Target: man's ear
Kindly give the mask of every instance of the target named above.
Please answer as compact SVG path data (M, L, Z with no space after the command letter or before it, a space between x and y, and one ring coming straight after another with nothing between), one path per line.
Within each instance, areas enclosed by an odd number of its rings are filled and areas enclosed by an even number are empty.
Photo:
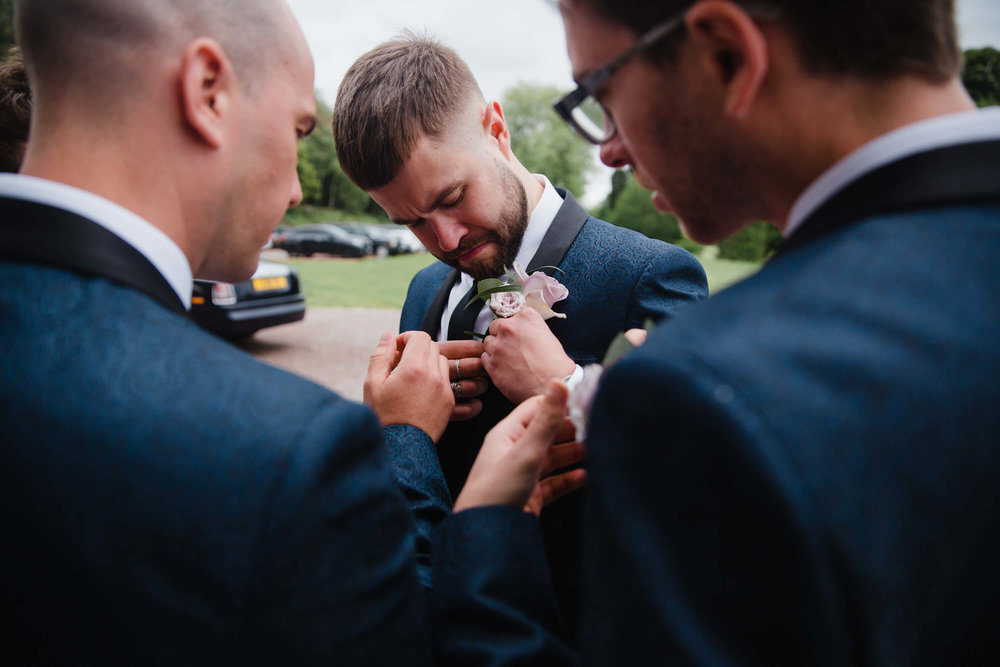
M236 83L231 65L220 45L212 39L200 38L191 42L184 51L180 77L183 117L192 132L212 148L220 148L225 134L225 124L232 106Z
M746 116L757 99L769 67L768 45L766 37L754 20L740 6L725 0L704 0L693 5L686 15L685 23L689 36L700 48L700 65L723 89L725 114L735 118L742 118Z
M484 130L488 133L491 139L495 141L498 145L502 154L508 158L513 156L510 145L510 137L509 130L503 115L502 107L498 101L492 101L486 107L483 119Z

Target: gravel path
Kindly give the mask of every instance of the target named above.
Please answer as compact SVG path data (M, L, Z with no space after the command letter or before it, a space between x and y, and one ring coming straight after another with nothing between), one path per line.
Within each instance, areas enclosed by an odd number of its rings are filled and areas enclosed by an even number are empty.
M397 332L400 312L395 309L326 308L309 306L304 321L262 329L249 338L239 342L239 346L260 360L303 376L327 387L348 398L359 401L362 397L362 386L367 370L369 357L384 331Z

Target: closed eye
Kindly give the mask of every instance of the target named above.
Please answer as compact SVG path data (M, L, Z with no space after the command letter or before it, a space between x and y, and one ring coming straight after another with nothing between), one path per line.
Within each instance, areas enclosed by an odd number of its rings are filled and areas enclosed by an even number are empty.
M447 201L440 202L440 206L446 208L450 208L458 205L464 198L464 189L458 191L457 195L453 198Z

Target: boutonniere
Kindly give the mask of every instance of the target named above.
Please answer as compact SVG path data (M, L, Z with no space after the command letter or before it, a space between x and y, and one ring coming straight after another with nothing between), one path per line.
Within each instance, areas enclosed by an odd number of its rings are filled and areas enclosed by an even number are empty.
M542 315L543 319L558 318L565 319L566 315L552 310L552 305L568 297L570 291L557 280L541 271L536 271L528 275L519 264L514 263L513 268L504 270L508 281L493 278L481 280L477 284L477 294L466 303L465 308L479 300L487 304L496 317L506 318L514 315L526 306L533 308ZM481 338L484 334L472 334Z

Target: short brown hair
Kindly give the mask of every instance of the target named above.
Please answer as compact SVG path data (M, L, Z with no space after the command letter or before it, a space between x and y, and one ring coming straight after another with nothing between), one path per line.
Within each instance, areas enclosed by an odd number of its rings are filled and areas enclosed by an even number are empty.
M787 25L795 40L805 69L814 74L849 75L878 80L913 75L939 83L956 76L961 68L961 56L954 16L954 0L731 0L752 10L757 7L776 10L778 19ZM558 0L564 8L583 7L610 22L623 25L639 35L695 2L679 0Z
M18 47L12 47L7 56L0 63L0 172L18 172L22 160L24 148L29 136L32 100L29 84L22 57Z
M274 48L283 43L275 33L274 10L283 4L280 0L87 0L14 0L15 35L24 55L39 106L49 98L72 90L81 91L74 101L91 103L95 108L117 109L120 98L128 94L141 95L148 66L141 56L148 51L182 45L197 37L210 36L221 45L245 88L249 88L274 59Z
M382 44L363 55L350 67L338 90L333 117L333 132L339 162L346 175L363 190L377 189L391 182L409 156L416 142L423 136L438 136L462 110L474 94L482 98L482 94L469 68L455 51L431 39L406 33L402 37Z

